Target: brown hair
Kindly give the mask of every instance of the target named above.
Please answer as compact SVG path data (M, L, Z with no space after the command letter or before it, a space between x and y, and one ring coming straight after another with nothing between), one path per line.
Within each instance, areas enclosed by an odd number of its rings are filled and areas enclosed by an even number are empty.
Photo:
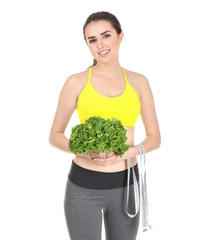
M84 39L87 43L85 36L85 29L88 24L92 22L95 22L101 20L105 20L109 22L116 31L119 36L122 31L121 26L118 20L115 15L112 14L108 12L102 11L98 12L96 12L91 14L86 20L85 25L84 23L83 30ZM94 58L93 65L89 67L89 68L97 64L96 58L95 60Z

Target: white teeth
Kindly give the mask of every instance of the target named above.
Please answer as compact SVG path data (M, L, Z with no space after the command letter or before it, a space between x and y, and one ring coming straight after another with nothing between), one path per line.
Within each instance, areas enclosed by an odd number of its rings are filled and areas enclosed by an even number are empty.
M108 52L110 50L105 51L98 54L104 54Z

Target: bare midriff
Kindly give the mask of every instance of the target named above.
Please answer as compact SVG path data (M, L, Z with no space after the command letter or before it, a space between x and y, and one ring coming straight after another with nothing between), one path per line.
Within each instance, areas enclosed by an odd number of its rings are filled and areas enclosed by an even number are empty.
M115 172L122 171L128 169L128 165L127 159L105 166L100 165L89 160L87 158L76 155L74 159L74 162L78 165L84 168L91 170L102 172ZM126 144L133 147L134 145L134 127L130 127L124 126L124 128L128 131L126 132L127 140L125 144ZM135 166L137 163L137 158L138 157L134 156L130 158L130 163L131 163L130 167Z

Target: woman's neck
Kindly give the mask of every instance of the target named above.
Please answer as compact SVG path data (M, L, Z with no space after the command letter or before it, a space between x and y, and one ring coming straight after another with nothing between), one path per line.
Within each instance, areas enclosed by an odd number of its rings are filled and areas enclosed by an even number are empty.
M99 75L109 77L107 78L113 79L120 75L121 71L121 67L119 63L115 64L102 64L98 63L94 66L93 67L94 71Z

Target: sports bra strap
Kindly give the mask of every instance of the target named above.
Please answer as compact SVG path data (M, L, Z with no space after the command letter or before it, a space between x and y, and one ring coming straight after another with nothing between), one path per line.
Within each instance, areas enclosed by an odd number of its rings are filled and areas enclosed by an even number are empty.
M128 81L124 70L122 67L123 73L127 84Z
M89 82L91 78L92 67L89 69L88 80Z

